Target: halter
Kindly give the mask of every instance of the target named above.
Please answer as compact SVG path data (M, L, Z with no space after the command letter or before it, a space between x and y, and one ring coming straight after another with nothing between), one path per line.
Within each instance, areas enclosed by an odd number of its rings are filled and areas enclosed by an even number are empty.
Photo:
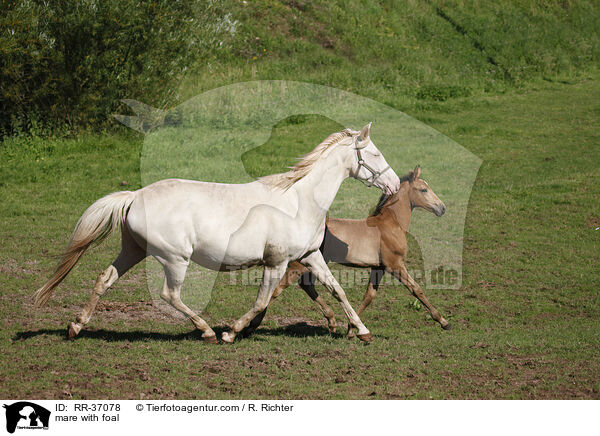
M366 163L363 159L361 153L360 148L356 147L358 161L357 176L360 171L361 167L363 167L369 171L372 175L372 180L370 177L366 179L356 178L368 187L372 187L380 176L385 172L391 168L389 165L381 171L377 171ZM356 138L355 147L361 139L360 135Z

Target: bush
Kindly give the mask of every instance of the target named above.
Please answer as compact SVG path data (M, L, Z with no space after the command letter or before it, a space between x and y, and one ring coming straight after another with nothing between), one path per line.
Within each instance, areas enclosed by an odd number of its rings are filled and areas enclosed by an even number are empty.
M139 99L158 107L165 107L177 97L172 92L190 65L207 58L226 43L235 31L236 23L214 2L156 0L152 1L118 0L6 0L1 4L0 25L0 128L3 134L11 133L17 128L27 130L33 123L54 126L66 123L72 126L102 126L124 97Z

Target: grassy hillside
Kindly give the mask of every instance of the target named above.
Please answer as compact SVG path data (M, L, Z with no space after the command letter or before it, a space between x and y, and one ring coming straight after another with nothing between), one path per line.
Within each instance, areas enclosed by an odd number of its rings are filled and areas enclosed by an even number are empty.
M407 0L381 1L279 1L264 0L255 2L235 2L232 12L239 24L233 42L210 61L190 73L183 87L182 98L232 81L256 79L277 79L304 80L349 90L398 108L407 110L422 101L443 100L475 94L498 94L510 89L535 86L546 81L575 81L595 76L600 58L600 9L594 1L567 1L563 2L523 1L482 2L476 1L434 1L424 2Z
M160 108L169 108L205 90L232 83L255 79L283 79L309 81L351 91L407 111L438 101L475 95L500 94L508 90L538 87L550 81L575 82L596 76L599 63L600 6L592 0L482 2L473 0L417 1L412 0L358 1L259 0L200 3L189 0L174 3L163 0L137 7L137 2L111 1L96 9L84 2L62 2L45 6L40 2L4 2L1 7L7 13L0 18L0 25L10 31L0 34L0 111L0 128L19 131L42 130L67 124L71 132L81 126L97 128L118 127L110 115L121 108L120 98L133 98Z

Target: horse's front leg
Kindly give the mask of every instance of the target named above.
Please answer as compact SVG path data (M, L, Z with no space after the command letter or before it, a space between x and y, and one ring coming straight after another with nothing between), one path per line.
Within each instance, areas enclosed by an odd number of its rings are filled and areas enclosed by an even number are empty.
M369 331L364 325L348 301L344 291L332 274L323 258L322 253L317 250L300 261L306 265L319 281L321 281L340 303L347 317L350 324L358 330L357 336L362 340L366 342L372 341L372 337Z
M254 318L267 308L275 288L283 276L286 270L288 262L286 261L274 267L265 267L263 277L255 303L251 309L233 324L232 329L228 332L223 332L222 336L222 340L229 343L233 342L237 334L247 327Z
M385 269L381 267L376 267L371 270L369 284L364 296L363 301L359 308L358 307L357 314L360 316L362 313L372 302L375 299L378 288L382 278L385 273ZM355 334L353 327L350 325L348 325L348 329L347 338L353 338Z
M388 266L388 270L409 289L409 290L428 310L432 318L438 322L444 330L449 330L451 327L450 323L442 317L438 310L430 303L418 284L413 279L409 274L403 261L398 260L392 265Z
M299 278L307 270L304 266L297 262L292 262L288 267L286 272L281 280L276 287L266 308L253 319L251 321L248 327L244 329L243 334L245 337L250 335L260 326L269 307L273 302L282 292Z

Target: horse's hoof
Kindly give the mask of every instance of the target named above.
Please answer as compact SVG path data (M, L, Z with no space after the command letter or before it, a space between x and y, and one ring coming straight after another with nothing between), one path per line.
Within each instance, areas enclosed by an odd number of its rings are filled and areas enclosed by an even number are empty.
M365 334L358 334L357 337L362 341L367 342L367 343L372 341L373 339L372 335L369 333Z
M228 332L223 332L222 335L222 340L227 343L233 343L235 338L235 335L233 335Z
M348 330L347 335L346 334L347 339L353 339L356 335L353 329L349 329L351 330Z
M218 344L218 340L215 333L214 335L206 336L202 336L202 339L206 342L212 344Z
M451 330L451 328L452 328L450 323L445 323L447 324L440 326L443 328L441 329L447 330Z
M69 340L74 340L77 335L78 335L82 328L82 326L73 322L71 322L68 327L68 331L67 335Z

